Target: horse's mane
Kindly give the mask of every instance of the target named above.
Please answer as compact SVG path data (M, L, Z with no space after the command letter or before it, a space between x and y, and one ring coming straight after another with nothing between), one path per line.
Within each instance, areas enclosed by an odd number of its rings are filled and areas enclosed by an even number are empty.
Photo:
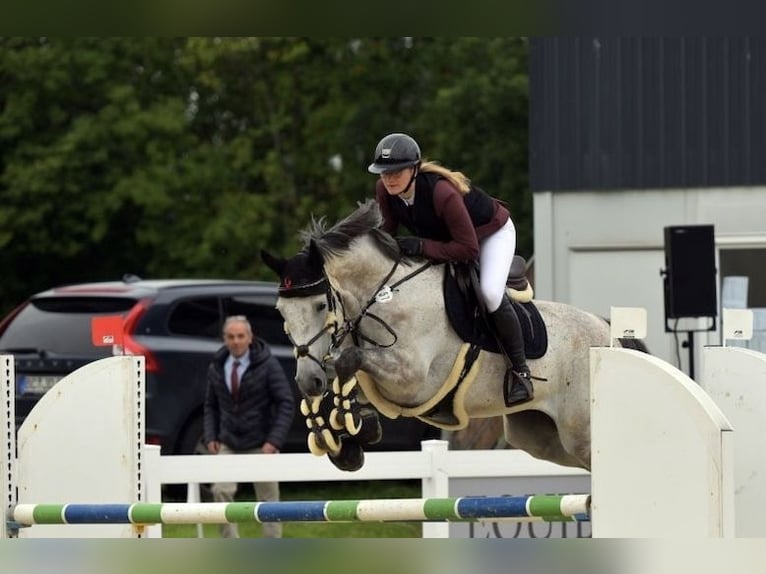
M324 258L330 255L340 255L348 251L353 240L364 235L369 235L379 250L390 259L395 260L399 257L399 250L397 242L386 232L380 228L383 222L383 218L378 205L374 199L370 199L363 202L358 202L358 207L354 212L328 229L325 216L317 219L313 217L308 227L299 233L307 249L313 241Z

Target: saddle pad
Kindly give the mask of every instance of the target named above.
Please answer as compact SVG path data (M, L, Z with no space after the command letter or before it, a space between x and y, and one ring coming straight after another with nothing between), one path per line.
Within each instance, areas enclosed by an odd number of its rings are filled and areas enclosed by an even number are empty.
M444 288L445 309L449 321L453 328L463 341L480 346L484 350L496 353L501 352L496 339L484 318L480 315L474 293L468 296L461 291L455 278L445 265ZM525 354L528 359L536 359L542 357L547 350L548 343L546 326L537 308L533 302L522 303L513 301L513 308L519 318L524 340Z

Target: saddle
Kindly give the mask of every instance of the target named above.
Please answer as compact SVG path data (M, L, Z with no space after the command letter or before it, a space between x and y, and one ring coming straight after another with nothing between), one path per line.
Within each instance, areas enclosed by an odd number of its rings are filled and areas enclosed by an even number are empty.
M445 266L443 286L446 313L450 324L463 341L477 346L486 351L497 353L502 352L487 319L478 291L478 270L475 264L463 264L453 263ZM524 341L525 354L528 359L536 359L542 357L547 350L548 343L546 326L537 308L531 300L531 288L526 277L526 263L523 257L516 255L513 261L507 282L508 293L521 325Z
M481 350L497 353L502 352L487 319L485 310L480 298L478 287L478 271L475 265L451 263L445 266L443 285L446 313L449 321L455 331L466 344L458 362L463 362L469 373L476 373L472 368L478 360ZM525 354L528 359L536 359L544 356L548 346L547 329L539 311L532 301L532 290L526 278L526 263L522 257L516 255L507 283L509 296L521 325L524 342ZM461 375L452 386L443 388L444 392L424 407L428 408L412 415L434 426L449 430L458 430L467 426L468 420L464 407L464 398L474 378L464 381Z

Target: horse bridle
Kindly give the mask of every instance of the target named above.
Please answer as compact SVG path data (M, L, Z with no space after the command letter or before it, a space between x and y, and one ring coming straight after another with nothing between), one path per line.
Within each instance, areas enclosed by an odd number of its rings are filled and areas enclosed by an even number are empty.
M347 335L351 335L354 345L359 345L360 340L379 348L388 348L397 343L398 337L393 328L381 318L368 310L378 301L378 296L387 286L389 279L393 276L401 261L401 256L394 263L392 267L374 291L372 295L362 307L355 318L346 320L346 314L342 298L328 283L328 289L332 290L340 303L344 318L341 328L334 333L328 354L331 354L333 350L338 348ZM389 333L393 336L393 341L388 344L382 344L363 334L360 328L360 324L363 318L368 318L377 322ZM392 291L407 281L424 271L432 265L431 260L427 262L387 288Z
M291 333L286 333L295 350L296 359L307 358L315 362L324 370L327 362L331 356L331 352L338 327L337 317L335 313L336 308L335 294L326 276L316 281L299 287L279 288L280 295L286 297L297 297L313 295L323 292L326 297L328 313L328 317L323 328L317 333L305 344L300 344L295 341ZM320 359L313 355L310 351L310 347L327 332L331 334L331 343L325 355Z
M398 337L393 328L380 317L368 311L377 301L377 296L386 286L398 267L402 258L398 258L394 264L354 319L345 319L347 315L341 294L331 284L323 271L323 277L312 283L296 287L280 289L280 295L294 297L313 295L323 291L327 301L328 317L323 327L304 344L297 343L288 331L287 336L294 347L296 358L307 358L313 361L325 370L327 363L347 336L351 335L354 344L358 345L361 340L379 348L388 348L397 343ZM393 341L388 344L380 343L361 333L360 324L365 317L376 321L389 333L393 336ZM330 333L331 341L326 353L321 359L310 353L310 347L326 333ZM429 268L433 264L429 261L388 287L392 291L407 281ZM339 307L344 319L340 324L336 311Z

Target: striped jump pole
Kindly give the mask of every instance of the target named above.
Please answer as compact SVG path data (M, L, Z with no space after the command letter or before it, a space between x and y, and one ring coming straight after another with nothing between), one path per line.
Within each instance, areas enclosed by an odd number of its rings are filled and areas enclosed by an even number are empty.
M63 504L19 504L13 509L12 519L19 527L37 524L183 524L198 523L207 524L263 522L326 522L449 521L460 522L509 520L522 522L537 521L588 521L590 517L590 495L532 495L520 496L358 500L207 503Z

